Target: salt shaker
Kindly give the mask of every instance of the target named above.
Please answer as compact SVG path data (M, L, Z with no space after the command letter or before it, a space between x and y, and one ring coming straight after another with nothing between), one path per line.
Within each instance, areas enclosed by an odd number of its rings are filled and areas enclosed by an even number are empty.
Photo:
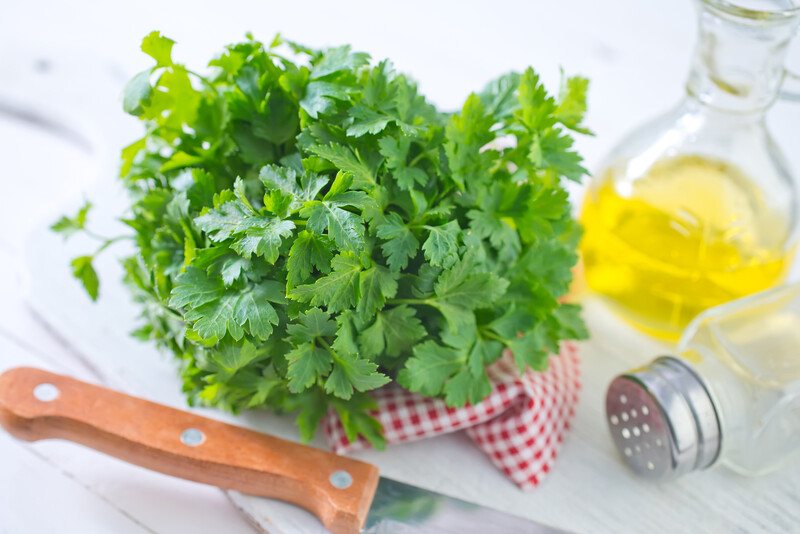
M611 382L606 397L607 420L614 441L626 463L638 474L654 480L668 479L720 463L743 474L756 475L775 470L800 453L800 283L769 290L707 310L692 321L685 331L673 355L663 356L644 366L620 375Z

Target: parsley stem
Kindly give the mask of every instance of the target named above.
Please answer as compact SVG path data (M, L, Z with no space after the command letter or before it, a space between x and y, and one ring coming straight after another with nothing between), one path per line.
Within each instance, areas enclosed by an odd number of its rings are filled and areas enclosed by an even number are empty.
M117 242L127 239L131 239L133 237L126 235L121 235L113 238L105 238L104 242L100 246L95 252L94 255L95 257L101 253L111 245Z
M331 355L337 362L340 358L336 351L332 347L323 337L315 337L315 340L327 350Z
M199 73L193 70L184 67L185 71L189 74L197 78L207 87L216 91L216 87L206 77Z
M186 322L185 318L178 312L171 308L165 305L155 297L148 294L153 304L154 304L163 312L174 317L175 319L180 321L184 324Z
M419 154L410 161L407 166L409 167L413 167L414 166L426 156L427 156L427 152L422 152Z
M428 156L433 154L438 151L438 147L437 147L427 150L421 152L410 161L407 166L412 167L418 163L424 158Z
M142 294L146 300L146 304L148 304L152 307L157 309L164 313L169 315L183 324L187 323L185 319L179 312L163 303L155 293L150 290L145 290Z
M493 339L499 341L505 345L509 344L508 340L497 334L492 331L485 328L480 328L480 333L484 338Z
M108 241L113 238L109 238L105 236L98 234L92 231L87 228L83 228L83 230L84 234L90 237L99 241L104 241L102 242Z
M271 56L280 60L288 63L292 63L292 61L288 58L283 55L276 52L275 53L273 48L266 52Z
M402 304L423 305L433 305L426 299L402 298L397 298L395 299L389 299L387 302L390 304Z

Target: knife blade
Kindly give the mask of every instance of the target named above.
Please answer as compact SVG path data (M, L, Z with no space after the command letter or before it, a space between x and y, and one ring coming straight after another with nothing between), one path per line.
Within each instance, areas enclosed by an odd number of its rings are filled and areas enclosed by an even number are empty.
M546 534L564 532L534 521L393 480L385 477L381 477L363 530L364 534L405 533L458 534L515 533Z
M165 406L65 376L34 368L19 367L0 374L0 425L17 438L30 441L53 438L70 440L151 470L244 493L286 501L310 511L334 534L427 532L460 534L494 532L544 533L558 531L532 521L379 476L378 468L367 463Z

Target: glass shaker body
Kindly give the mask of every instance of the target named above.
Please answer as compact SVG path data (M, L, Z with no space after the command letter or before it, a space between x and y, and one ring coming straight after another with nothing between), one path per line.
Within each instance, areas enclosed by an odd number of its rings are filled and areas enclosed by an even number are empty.
M716 408L722 436L719 461L744 474L756 475L774 470L793 457L800 455L800 284L777 288L718 307L701 314L690 324L679 345L677 354L693 368L703 380Z
M681 338L674 356L663 356L646 365L619 376L610 383L606 399L606 411L612 437L627 464L645 478L664 480L721 463L742 474L756 475L775 470L790 460L800 457L800 303L800 284L775 288L707 310L692 321Z
M772 286L784 280L794 254L798 221L796 185L784 157L765 127L764 114L777 96L784 78L784 52L800 21L800 12L769 20L721 11L716 0L700 1L700 34L695 60L687 84L687 97L674 109L630 134L610 155L588 188L581 216L585 229L582 251L587 284L634 325L658 337L676 340L690 319L705 309Z

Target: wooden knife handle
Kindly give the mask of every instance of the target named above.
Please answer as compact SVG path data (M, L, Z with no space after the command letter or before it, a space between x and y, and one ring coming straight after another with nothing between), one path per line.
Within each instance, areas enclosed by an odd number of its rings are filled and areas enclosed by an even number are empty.
M30 441L49 438L59 438L76 442L142 467L190 480L289 502L306 509L318 517L327 528L337 534L359 532L365 521L379 479L378 468L366 463L161 405L40 369L20 367L6 371L0 377L0 424L15 437Z

